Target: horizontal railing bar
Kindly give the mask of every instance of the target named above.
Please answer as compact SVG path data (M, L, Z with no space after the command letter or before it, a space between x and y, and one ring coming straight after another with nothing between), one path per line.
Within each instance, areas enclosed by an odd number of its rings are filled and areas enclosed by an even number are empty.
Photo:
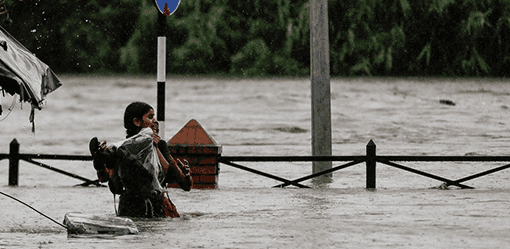
M227 161L250 162L279 162L286 161L284 162L297 161L357 161L361 160L362 161L366 160L366 156L221 156L220 161Z
M63 155L45 154L19 154L20 158L23 159L27 159L25 158L32 159L38 159L57 160L73 160L90 161L93 159L92 156L80 155Z
M219 160L223 161L264 162L300 161L345 161L366 160L367 156L221 156ZM507 161L510 162L510 156L382 156L378 155L377 158L381 158L390 161L404 161L427 162L451 161L458 162L503 162Z
M220 161L257 162L283 162L298 161L302 162L307 161L343 161L366 160L366 156L361 156L356 156L221 156ZM376 157L385 159L391 161L404 161L427 162L451 161L468 162L486 162L490 161L497 162L510 162L510 156L390 156L385 156L377 155ZM74 160L91 161L93 156L85 155L67 155L45 154L19 154L20 158L44 159L51 160ZM0 154L0 160L9 158L10 154Z
M490 161L497 162L501 162L510 161L510 156L382 156L378 155L377 158L381 158L390 161L407 161L412 162L410 161L421 162L432 162L447 161L470 162L486 162Z

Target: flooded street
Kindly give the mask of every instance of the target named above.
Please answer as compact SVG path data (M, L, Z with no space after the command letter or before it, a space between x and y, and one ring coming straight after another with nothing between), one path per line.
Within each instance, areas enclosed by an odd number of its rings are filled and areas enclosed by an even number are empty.
M183 217L154 220L136 219L139 235L68 237L65 230L19 203L0 196L0 248L454 248L505 248L510 242L509 182L510 172L504 171L464 182L475 189L436 190L442 182L377 163L377 191L365 190L365 162L336 172L331 183L318 185L309 180L302 183L311 189L285 188L270 188L281 182L221 164L218 189L184 191L171 188L169 195ZM331 81L332 100L333 156L364 155L368 141L376 142L378 155L507 156L510 139L510 82L498 80L456 79L335 79ZM215 79L205 78L175 78L167 81L167 119L165 131L167 141L191 119L196 119L222 148L224 156L306 156L311 154L310 83L308 79ZM9 143L15 138L21 144L20 153L36 153L88 155L88 141L93 135L108 141L117 141L125 137L122 118L125 107L134 100L146 101L155 107L156 86L155 79L143 77L94 77L62 76L64 86L48 96L46 108L36 114L36 134L31 134L28 120L29 106L16 106L12 114L0 124L0 153L9 153ZM60 222L67 212L115 216L114 198L107 188L75 187L80 181L24 162L20 163L19 187L8 187L8 160L0 160L0 190L21 200ZM458 179L503 165L508 162L401 162L405 165L450 179ZM311 162L245 162L240 164L291 180L311 174ZM91 162L42 160L43 162L91 179L97 178ZM13 99L2 99L2 106ZM456 105L444 104L446 99ZM334 167L345 162L334 162Z
M135 235L97 237L89 235L76 238L67 238L66 232L54 224L29 210L20 210L18 204L3 202L3 207L17 209L14 213L7 212L8 218L3 218L13 229L1 232L0 248L55 248L59 247L74 248L149 248L154 247L177 248L361 248L449 248L453 247L474 248L504 248L510 241L508 237L508 190L449 190L403 189L368 191L361 189L305 189L235 188L171 194L182 215L182 218L153 220L135 219L140 233ZM97 191L74 187L67 196L71 201L65 203L32 204L57 219L61 213L71 210L98 214L111 215L113 210L112 196ZM56 189L46 188L34 192L48 193ZM92 201L96 205L83 205L84 199Z

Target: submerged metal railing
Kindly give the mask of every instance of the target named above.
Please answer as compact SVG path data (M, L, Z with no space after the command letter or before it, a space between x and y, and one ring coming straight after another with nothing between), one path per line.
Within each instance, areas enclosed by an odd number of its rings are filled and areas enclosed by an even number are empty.
M366 146L366 155L354 156L223 156L219 155L218 160L220 163L269 178L283 182L273 187L285 187L291 185L302 188L309 188L308 186L301 184L301 182L356 165L365 162L366 168L366 189L376 189L376 168L378 162L393 167L443 182L448 186L456 186L465 189L474 187L463 184L464 182L510 168L510 164L507 164L481 172L462 178L453 180L400 164L395 162L510 162L510 156L376 156L376 144L371 139ZM91 185L102 186L99 180L92 180L51 166L34 160L34 159L53 160L69 160L92 161L92 156L68 155L34 154L19 154L19 144L15 138L10 145L10 154L0 154L0 160L9 159L9 186L18 186L19 161L21 160L83 181L82 186L87 186ZM312 162L314 161L347 162L345 163L317 173L312 174L292 180L287 179L239 164L238 162Z
M462 178L454 180L429 173L394 162L478 162L510 162L510 156L376 156L376 145L371 139L366 146L366 155L358 156L325 156L321 157L315 156L223 156L219 159L221 163L267 177L283 182L283 183L272 187L285 187L291 185L303 188L309 187L301 184L300 182L321 176L365 162L366 164L366 189L376 189L376 168L377 162L406 171L444 182L448 186L457 186L464 189L470 189L474 187L462 184L464 182L503 170L510 168L510 164L508 164L481 172ZM347 161L349 162L329 169L293 180L286 179L240 165L233 162L298 162L301 161Z
M10 154L0 154L0 160L9 159L9 177L8 181L10 186L18 186L19 172L19 162L20 160L45 168L56 172L62 174L78 179L83 181L83 183L77 185L85 186L94 185L98 186L102 186L98 180L94 180L83 177L54 167L34 160L34 159L51 160L64 160L87 161L92 161L92 156L68 155L39 154L19 154L19 144L16 139L12 139L14 140L10 143Z

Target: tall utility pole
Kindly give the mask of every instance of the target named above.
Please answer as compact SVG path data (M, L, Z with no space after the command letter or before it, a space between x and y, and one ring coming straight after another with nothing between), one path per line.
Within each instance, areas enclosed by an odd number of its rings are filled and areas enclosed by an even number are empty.
M311 84L312 116L312 156L332 156L331 118L330 78L329 34L328 23L328 13L327 0L310 0L310 41L311 63ZM317 173L332 168L332 161L321 161L319 162L313 162L313 173ZM332 173L322 176L322 182L327 182L331 181Z

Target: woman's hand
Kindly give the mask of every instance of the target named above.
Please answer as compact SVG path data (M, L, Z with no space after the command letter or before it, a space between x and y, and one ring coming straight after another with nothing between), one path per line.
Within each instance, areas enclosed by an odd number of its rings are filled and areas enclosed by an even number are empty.
M161 137L157 134L159 133L154 132L153 133L152 137L154 142L156 143L154 144L158 144L161 139Z
M193 181L191 176L190 167L187 160L185 159L184 158L182 162L179 158L175 159L171 156L172 164L179 176L177 182L178 180L179 185L182 189L186 191L190 191L193 185Z
M159 123L156 121L154 121L148 126L152 129L153 133L153 139L156 144L158 144L161 139L159 135L158 136L159 130Z
M179 166L181 170L185 176L189 176L190 174L190 167L187 160L185 159L184 158L182 162L180 159L177 159L177 160L179 164Z

